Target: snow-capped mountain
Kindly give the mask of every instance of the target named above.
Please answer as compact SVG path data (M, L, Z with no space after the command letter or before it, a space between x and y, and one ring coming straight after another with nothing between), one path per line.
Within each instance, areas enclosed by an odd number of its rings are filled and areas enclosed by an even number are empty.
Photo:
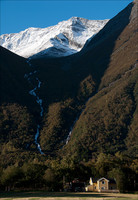
M82 18L77 17L73 17L69 19L70 20L59 22L57 25L45 28L29 28L25 30L18 33L6 34L1 35L0 38L0 45L19 55L27 58L33 56L41 56L45 55L60 56L64 56L72 54L77 52L81 50L87 40L98 32L100 32L98 31L104 27L104 25L109 21L107 20L89 20Z

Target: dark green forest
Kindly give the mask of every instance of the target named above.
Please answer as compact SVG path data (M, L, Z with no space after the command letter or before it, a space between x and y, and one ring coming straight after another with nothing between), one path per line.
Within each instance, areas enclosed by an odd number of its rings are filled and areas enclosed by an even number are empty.
M27 162L22 163L17 161L15 165L11 165L4 169L0 166L0 188L4 190L36 190L59 191L64 191L64 186L63 177L66 182L69 182L77 178L82 181L87 185L90 177L104 177L115 178L118 188L121 192L136 191L137 183L136 184L138 169L137 160L133 160L129 157L122 154L118 152L113 156L109 154L100 153L97 157L97 159L92 159L87 162L83 161L77 163L77 159L64 156L62 159L45 159L45 161L40 161L37 157Z

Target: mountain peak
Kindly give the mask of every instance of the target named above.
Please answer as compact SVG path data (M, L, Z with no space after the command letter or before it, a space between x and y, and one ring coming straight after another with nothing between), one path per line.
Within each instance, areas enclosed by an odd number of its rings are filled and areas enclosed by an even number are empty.
M108 20L90 20L78 17L71 17L69 20L60 22L56 25L45 28L39 28L31 27L22 31L18 33L10 34L5 34L0 36L0 45L19 55L27 58L33 56L33 57L42 56L65 56L73 54L81 50L87 40L99 31L106 24Z
M88 19L80 17L79 17L74 16L69 19L70 20L73 22L80 21L88 21Z

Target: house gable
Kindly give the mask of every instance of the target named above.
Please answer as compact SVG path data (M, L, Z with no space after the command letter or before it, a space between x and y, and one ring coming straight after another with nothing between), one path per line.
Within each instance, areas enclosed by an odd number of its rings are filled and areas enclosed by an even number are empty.
M109 183L108 185L109 181L109 180L103 177L104 178L100 178L97 182L98 187L98 191L108 190L109 188Z
M115 192L119 192L117 189L115 180L113 179L107 179L103 177L99 179L92 178L91 177L89 183L91 184L86 187L86 191L92 191L105 192L109 192L113 191Z
M105 180L109 182L109 180L103 177L97 180L100 181Z

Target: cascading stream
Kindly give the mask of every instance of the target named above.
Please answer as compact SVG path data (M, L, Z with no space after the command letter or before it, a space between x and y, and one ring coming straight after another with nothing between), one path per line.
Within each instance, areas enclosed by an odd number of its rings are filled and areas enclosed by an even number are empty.
M40 99L36 92L40 87L41 85L41 81L37 78L36 77L37 84L35 88L29 91L29 94L35 97L36 98L36 102L39 104L40 108L40 117L43 117L43 111L44 111L42 103L42 99ZM37 128L37 130L35 136L35 144L36 144L38 149L41 154L44 154L41 149L41 147L39 143L38 144L38 139L40 132L40 126L38 123ZM30 74L25 74L24 78L26 78L31 84L31 76L35 74L36 73L37 73L36 69L35 71L28 73ZM28 59L27 62L31 68L32 67L33 67L31 63L30 64L30 59Z

